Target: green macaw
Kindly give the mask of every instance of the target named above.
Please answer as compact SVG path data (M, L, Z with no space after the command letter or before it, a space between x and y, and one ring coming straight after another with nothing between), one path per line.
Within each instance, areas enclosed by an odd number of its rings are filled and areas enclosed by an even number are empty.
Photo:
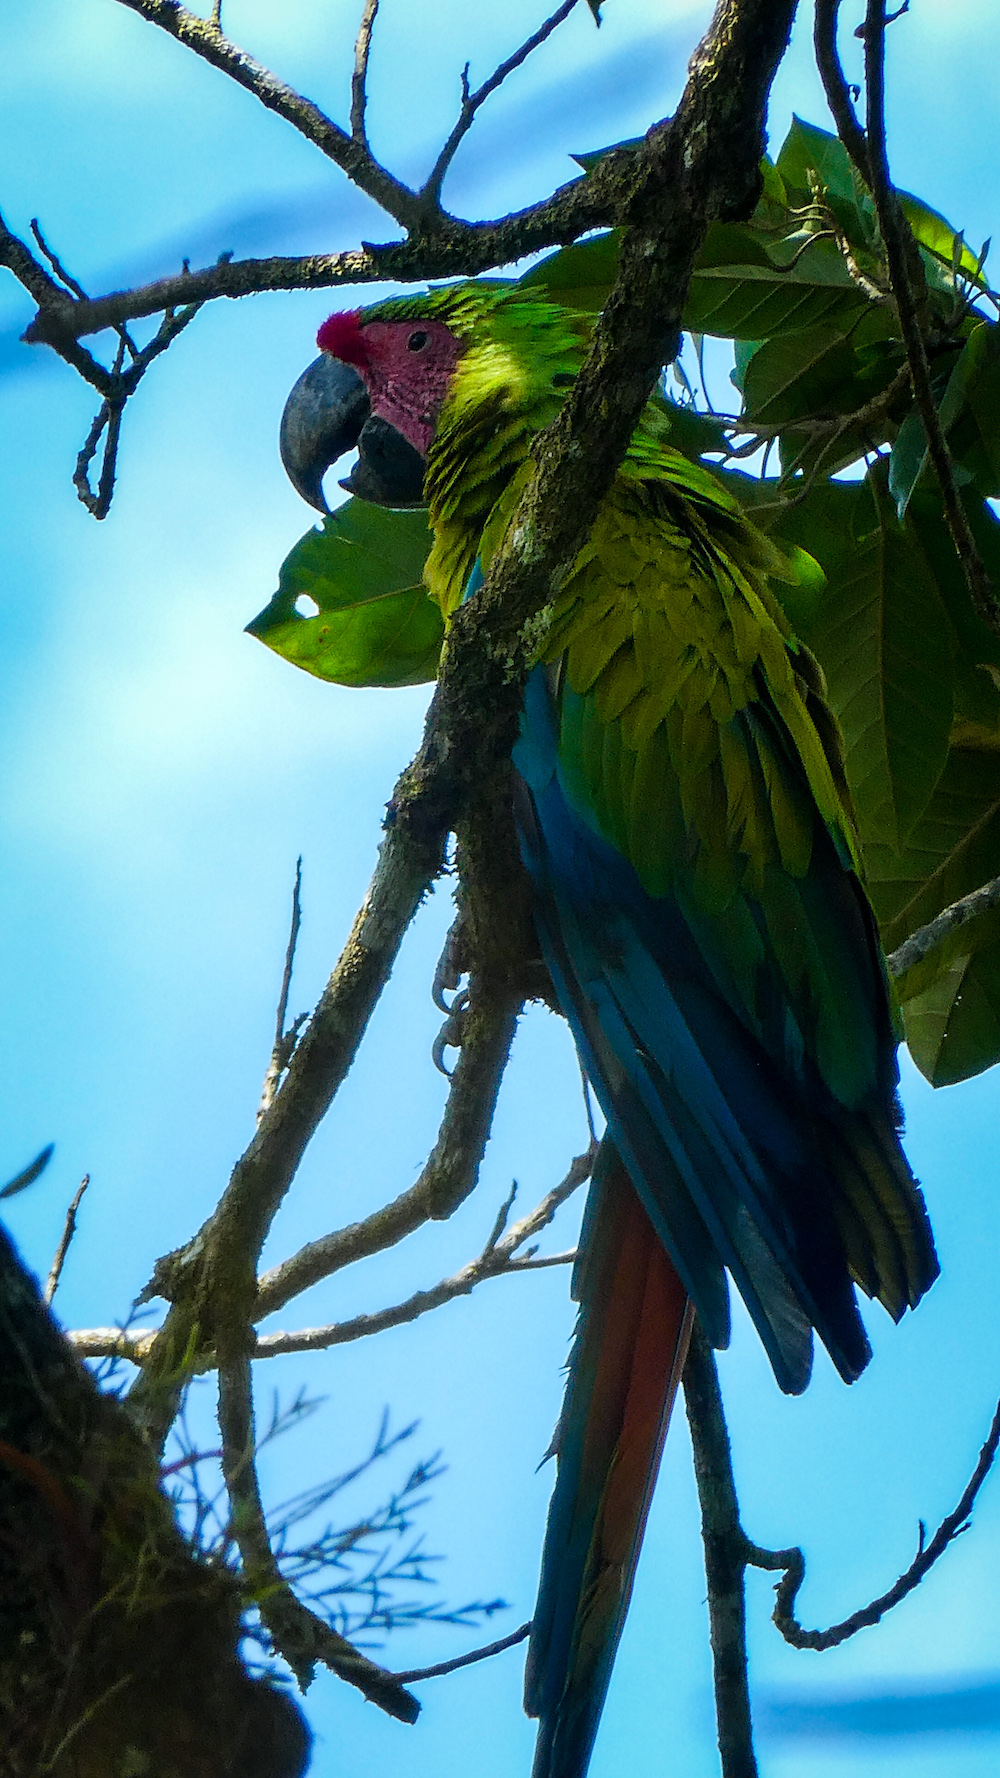
M670 447L663 413L651 403L556 604L527 689L514 759L516 819L542 953L607 1124L585 1217L573 1288L580 1307L556 1449L557 1470L527 1664L526 1709L540 1718L535 1778L582 1778L589 1759L627 1606L666 1426L695 1311L714 1346L729 1340L728 1270L745 1300L782 1389L798 1393L810 1377L814 1328L845 1381L856 1379L871 1355L852 1286L880 1300L895 1319L920 1299L939 1269L922 1198L900 1146L895 1024L877 930L863 889L839 734L816 662L793 637L771 585L801 571L751 524L717 478ZM324 355L304 376L284 418L283 455L296 485L318 504L324 468L356 442L352 492L390 506L426 503L433 540L424 579L447 620L486 574L528 474L532 435L551 421L587 350L587 323L529 288L472 281L330 317L317 336Z

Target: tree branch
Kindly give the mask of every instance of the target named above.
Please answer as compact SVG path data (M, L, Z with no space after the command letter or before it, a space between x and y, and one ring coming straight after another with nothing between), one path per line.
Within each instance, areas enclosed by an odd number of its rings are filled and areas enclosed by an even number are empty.
M585 1154L575 1158L562 1181L504 1235L513 1194L506 1201L481 1254L456 1273L392 1306L324 1327L260 1335L255 1342L253 1357L261 1359L349 1343L410 1321L462 1295L467 1295L480 1283L494 1277L572 1263L577 1255L572 1251L536 1258L534 1251L517 1258L520 1249L550 1223L559 1207L591 1174L597 1150L596 1142ZM158 1335L155 1330L132 1331L115 1328L79 1329L66 1335L80 1357L118 1357L140 1365L146 1364ZM188 1374L214 1369L217 1354L211 1350L201 1350L188 1358ZM346 1237L365 1234L371 1240L378 1217L339 1233ZM282 1292L280 1303L272 1303L268 1313L317 1280L312 1278ZM346 1264L363 1255L356 1251L339 1263ZM283 1268L276 1268L272 1278L283 1274ZM258 1298L257 1317L264 1313ZM281 1281L287 1287L287 1275Z
M865 137L858 123L847 82L844 75L837 46L837 26L841 0L815 0L814 45L817 64L829 106L841 139L863 179L870 187L871 178Z
M334 1232L306 1246L260 1278L255 1315L258 1320L280 1308L310 1286L346 1266L396 1244L428 1220L450 1217L476 1186L519 1009L505 1000L482 999L474 986L473 1011L464 1030L462 1048L451 1082L437 1140L414 1186L364 1220Z
M968 894L946 908L931 921L917 929L886 957L887 970L893 979L897 979L937 948L954 932L970 921L1000 904L1000 876Z
M729 1440L713 1354L696 1319L683 1376L685 1404L692 1441L704 1544L718 1739L723 1778L757 1778L747 1671L745 1587L748 1542L741 1528Z
M373 28L380 0L365 0L355 46L355 59L352 80L351 129L352 139L367 150L368 144L365 124L367 101L367 74Z
M472 224L446 217L432 239L417 235L404 242L369 243L337 253L222 261L193 272L188 269L144 286L111 293L88 301L69 299L57 284L52 286L60 302L39 295L20 274L21 259L11 250L12 265L0 241L0 256L39 303L39 312L24 333L25 342L48 344L67 358L67 343L125 321L144 318L179 304L250 295L390 281L409 282L473 275L502 266L544 248L565 245L587 231L611 222L618 176L632 160L634 150L620 150L616 176L576 178L539 203L497 219Z
M306 1014L294 1021L292 1027L286 1032L285 1025L291 981L301 917L302 855L297 858L293 892L291 918L275 1023L275 1033L271 1056L265 1075L257 1118L258 1123L273 1101L280 1080L290 1061L301 1025L305 1020Z
M918 1554L888 1591L827 1630L806 1630L794 1617L795 1602L805 1576L805 1560L799 1548L771 1552L748 1543L747 1560L754 1567L786 1570L777 1587L773 1621L784 1639L794 1647L825 1650L839 1645L865 1627L872 1627L918 1586L931 1567L937 1562L951 1543L968 1528L970 1515L980 1489L994 1463L1000 1443L1000 1407L999 1403L974 1471L954 1511L947 1515L928 1544L925 1540L925 1527L921 1521Z
M443 864L445 834L440 830L422 839L390 829L382 845L375 873L346 945L280 1087L236 1167L218 1207L189 1246L159 1264L143 1298L161 1294L173 1300L164 1324L151 1346L145 1370L133 1386L129 1404L152 1439L161 1442L175 1414L185 1374L189 1372L198 1346L213 1343L216 1312L235 1294L241 1303L247 1291L255 1295L254 1273L266 1233L307 1146L352 1063L377 1000L389 976L403 936L430 883Z
M468 63L462 73L462 103L458 120L443 147L419 195L435 212L438 208L443 181L461 142L471 127L477 112L484 102L569 16L579 0L564 0L555 12L473 93L468 86Z
M424 1668L405 1671L394 1675L399 1682L407 1685L431 1678L445 1675L503 1652L523 1641L530 1635L532 1625L529 1621L507 1636L468 1653Z
M61 1238L52 1262L43 1293L43 1299L46 1305L51 1305L60 1280L65 1261L76 1229L76 1217L83 1197L90 1183L90 1175L85 1173L68 1208Z
M214 19L202 18L174 0L118 0L122 4L153 23L249 91L263 106L279 115L346 173L353 183L405 228L419 222L419 207L414 193L375 161L363 141L356 140L326 116L319 107L289 87L225 36Z
M293 1669L302 1690L308 1686L317 1659L360 1690L365 1697L398 1720L413 1724L421 1706L393 1675L370 1660L299 1600L283 1577L270 1544L256 1470L250 1357L231 1355L219 1370L219 1422L222 1435L222 1466L232 1507L232 1525L243 1563L243 1581L279 1651Z
M836 32L840 0L818 0L815 35L817 60L832 113L849 154L872 192L912 381L914 400L924 428L929 456L940 485L946 520L977 614L996 633L1000 634L1000 608L959 495L951 455L936 405L921 317L926 298L926 282L919 250L890 177L886 144L884 97L884 36L887 22L885 0L868 0L864 32L866 81L866 133L862 139L839 60Z

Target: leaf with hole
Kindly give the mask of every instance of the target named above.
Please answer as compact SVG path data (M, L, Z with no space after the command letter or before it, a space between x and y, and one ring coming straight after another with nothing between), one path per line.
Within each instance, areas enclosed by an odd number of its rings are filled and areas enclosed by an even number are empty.
M390 510L353 498L304 536L286 558L280 573L278 592L246 629L277 653L316 676L347 686L404 686L434 680L444 631L441 614L422 583L422 572L431 541L425 510ZM319 610L305 616L297 603L312 599Z

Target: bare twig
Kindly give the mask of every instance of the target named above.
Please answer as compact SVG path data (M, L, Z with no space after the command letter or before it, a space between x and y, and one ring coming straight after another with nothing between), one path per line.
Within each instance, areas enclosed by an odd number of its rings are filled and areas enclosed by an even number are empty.
M82 300L87 300L87 293L79 283L64 267L56 254L43 237L37 217L32 218L30 224L32 234L39 249L57 277L66 287L72 295Z
M275 1024L275 1033L271 1056L265 1076L257 1118L258 1123L272 1102L281 1077L287 1068L293 1052L299 1029L306 1015L295 1021L287 1033L285 1023L296 948L301 921L302 857L297 858L293 891L291 918Z
M458 119L419 194L434 210L438 208L443 181L460 144L469 130L481 105L571 14L579 0L563 0L562 4L513 54L497 67L493 74L473 93L468 86L468 63L462 73L462 101Z
M351 131L352 139L364 147L368 147L365 121L367 101L366 81L373 28L380 0L365 0L355 46L355 59L352 80Z
M446 1675L467 1666L492 1657L524 1641L532 1631L530 1620L505 1637L463 1655L424 1668L405 1671L393 1675L402 1684L409 1685L426 1679Z
M355 140L311 101L298 94L224 35L214 16L206 20L174 0L119 0L234 80L316 146L401 225L407 228L419 220L416 195L377 163L363 142Z
M519 1251L551 1222L558 1209L590 1175L598 1147L595 1143L585 1154L575 1158L562 1181L523 1218L504 1231L514 1194L508 1196L479 1257L434 1286L378 1311L322 1327L260 1335L254 1346L254 1356L259 1359L343 1345L409 1322L471 1291L479 1284L495 1277L571 1264L577 1258L574 1250L538 1257L532 1248L524 1255ZM156 1330L132 1331L115 1328L77 1329L67 1336L81 1357L120 1357L141 1365L147 1362L157 1336ZM286 1273L279 1302L272 1303L264 1287L255 1310L258 1319L307 1287L312 1278L290 1290ZM217 1355L209 1348L188 1359L188 1374L213 1368ZM344 1236L372 1237L375 1218L340 1233ZM277 1268L274 1276L281 1276L284 1268Z
M929 922L915 930L897 948L887 955L886 961L889 974L893 979L897 979L937 948L954 932L973 919L1000 904L1000 876L956 901Z
M269 1541L254 1457L254 1425L250 1358L232 1355L219 1370L219 1421L222 1434L223 1468L232 1507L232 1521L243 1564L245 1583L279 1651L291 1666L303 1688L308 1684L317 1659L361 1691L364 1696L400 1721L414 1723L421 1707L394 1676L370 1661L297 1598L281 1574Z
M107 516L113 496L121 425L125 405L152 362L162 354L194 317L200 305L193 302L178 314L171 311L166 314L153 339L141 351L136 348L123 325L118 325L119 344L113 369L105 373L107 393L78 456L73 482L81 501L95 519L102 520ZM107 433L97 494L93 492L89 479L90 464L105 429ZM123 367L126 350L131 354L132 362L126 371Z
M710 1623L718 1739L723 1778L757 1778L747 1673L745 1582L748 1543L741 1527L729 1443L714 1357L699 1324L695 1320L683 1377L685 1404L692 1440L695 1470L701 1512Z
M837 48L837 24L841 0L815 0L814 46L817 63L829 106L841 139L866 183L871 184L867 147L863 133L858 123Z
M836 32L840 0L818 0L815 31L817 60L830 106L847 150L872 192L912 381L914 400L923 424L929 456L940 485L946 521L978 616L1000 634L1000 608L958 492L951 455L936 405L921 317L926 300L926 282L919 251L890 176L886 144L884 90L884 37L887 21L885 0L868 0L863 30L866 77L866 132L862 139L839 60Z
M488 1251L430 1289L419 1291L403 1301L367 1315L363 1314L344 1322L287 1333L281 1332L259 1336L254 1355L260 1359L297 1353L329 1349L336 1345L348 1343L409 1323L455 1299L470 1294L476 1286L492 1278L575 1263L575 1249L544 1257L512 1258L502 1248Z
M260 1278L256 1313L259 1319L276 1310L316 1282L360 1258L367 1257L399 1242L429 1219L442 1219L454 1212L475 1187L493 1117L498 1091L513 1037L518 1009L506 1001L485 1001L477 994L474 1012L467 1025L463 1047L453 1074L437 1141L415 1185L364 1220L314 1241Z
M929 1569L936 1563L952 1542L968 1528L970 1516L979 1491L994 1463L1000 1443L1000 1407L999 1403L974 1471L955 1509L943 1520L928 1544L921 1522L917 1556L889 1590L839 1623L824 1630L806 1630L794 1617L794 1604L804 1579L806 1565L800 1548L771 1552L749 1544L746 1559L752 1566L786 1570L776 1589L776 1604L772 1619L785 1640L794 1647L825 1650L839 1645L862 1629L873 1626L920 1584Z
M76 1229L76 1219L80 1204L90 1181L90 1175L85 1173L68 1208L61 1238L54 1256L43 1293L43 1299L46 1304L51 1304L59 1283L67 1254Z
M113 498L124 398L105 400L98 412L78 455L72 480L80 500L98 522L106 517ZM89 478L90 465L105 430L107 432L97 492L93 491Z
M444 832L434 831L426 842L399 830L387 833L373 878L346 945L290 1063L289 1070L235 1170L215 1212L187 1249L159 1267L147 1291L175 1299L152 1348L148 1369L133 1387L132 1405L151 1435L164 1438L175 1411L183 1378L193 1359L192 1340L197 1329L212 1341L213 1300L224 1301L231 1280L228 1270L239 1263L241 1287L247 1265L252 1277L266 1233L307 1146L352 1063L376 1003L392 969L401 940L443 858Z

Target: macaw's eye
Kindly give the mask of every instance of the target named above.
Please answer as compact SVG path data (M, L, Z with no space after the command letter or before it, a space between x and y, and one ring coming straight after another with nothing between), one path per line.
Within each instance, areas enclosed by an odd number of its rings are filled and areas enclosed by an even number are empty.
M426 344L428 336L424 331L416 331L410 335L407 344L409 350L414 352L422 350Z

